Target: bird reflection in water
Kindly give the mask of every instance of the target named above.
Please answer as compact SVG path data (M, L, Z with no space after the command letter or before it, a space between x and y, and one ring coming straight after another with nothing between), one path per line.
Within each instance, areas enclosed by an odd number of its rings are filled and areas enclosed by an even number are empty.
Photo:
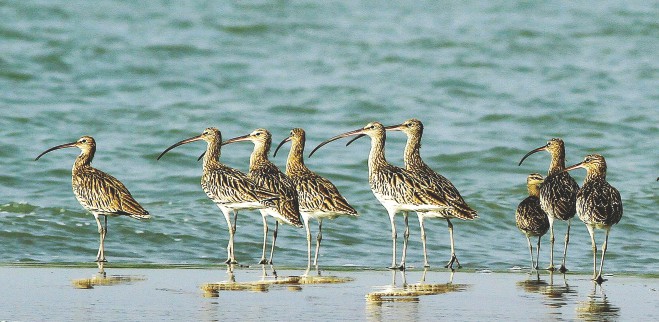
M541 293L547 297L548 301L545 302L545 305L551 308L560 308L570 303L574 302L568 298L570 297L575 297L577 294L576 290L572 288L568 285L567 280L564 273L559 274L562 276L563 282L554 284L554 272L549 272L549 284Z
M304 285L317 284L327 284L346 283L352 281L353 278L333 276L310 276L306 275L296 276L279 276L271 265L272 272L269 276L266 272L266 265L262 265L262 274L260 279L253 281L237 282L234 274L233 265L228 265L227 272L228 279L222 282L208 283L202 285L201 287L205 297L218 297L221 291L240 291L263 292L268 292L274 287L281 287L291 291L300 291Z
M464 284L453 284L454 271L450 273L449 281L447 283L433 284L426 283L427 269L424 269L423 273L418 283L412 284L407 284L407 271L399 271L402 278L402 284L399 288L396 281L396 272L392 270L392 283L388 285L379 288L380 290L368 293L366 296L367 301L375 303L392 302L402 301L400 302L419 301L420 296L443 294L443 293L458 292L466 290L470 285Z
M541 279L538 271L536 271L529 274L529 278L523 281L520 281L516 283L518 287L529 293L541 293L550 285L546 281Z
M607 321L618 320L620 316L619 312L620 308L611 304L606 295L602 286L595 283L593 283L593 289L586 300L578 302L576 309L577 317L585 321ZM597 289L599 285L600 290L598 295Z
M123 284L130 284L137 281L142 281L147 279L143 276L135 275L107 275L104 268L106 262L97 262L97 264L99 271L94 275L90 278L73 279L72 284L75 288L84 289L92 289L96 286L109 286Z

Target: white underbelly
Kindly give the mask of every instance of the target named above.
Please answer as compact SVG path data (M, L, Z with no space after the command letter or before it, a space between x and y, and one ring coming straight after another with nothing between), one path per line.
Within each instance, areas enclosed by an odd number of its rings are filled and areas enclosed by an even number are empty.
M265 206L258 202L237 202L233 203L220 203L216 204L221 208L224 207L226 208L239 210L242 209L258 209L265 208L263 207Z
M396 211L394 212L402 211L411 211L420 212L437 211L442 210L444 207L433 205L424 205L404 204L398 203L393 197L386 195L381 194L373 191L373 193L380 203L389 211Z

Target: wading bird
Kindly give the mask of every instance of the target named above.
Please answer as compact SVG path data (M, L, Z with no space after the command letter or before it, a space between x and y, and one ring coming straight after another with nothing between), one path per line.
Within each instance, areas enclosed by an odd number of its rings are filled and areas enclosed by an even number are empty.
M429 187L435 189L435 193L438 197L441 204L446 207L443 211L427 212L417 212L420 226L424 257L424 266L429 267L426 248L426 239L424 223L424 218L442 218L447 220L449 232L451 252L451 256L445 267L452 269L454 261L460 267L461 267L456 255L453 236L453 226L450 220L452 218L458 218L464 220L472 220L478 217L477 212L470 207L464 200L455 186L448 179L432 170L422 159L420 155L421 142L421 138L423 134L423 123L417 119L409 119L401 124L387 127L386 130L391 131L403 131L408 137L404 153L404 160L405 168L419 180Z
M600 284L605 281L602 277L602 272L605 255L607 249L609 233L612 226L620 221L623 214L623 207L619 191L606 181L606 176L607 166L604 157L598 154L591 154L586 156L582 162L566 168L564 171L568 171L579 168L585 168L587 173L582 186L577 193L576 209L579 217L586 225L590 235L593 253L593 280ZM605 229L605 240L602 247L602 252L599 272L596 271L596 257L597 249L594 236L594 229Z
M540 245L541 237L549 230L549 221L547 215L541 208L539 199L540 189L544 179L539 173L532 173L527 178L527 187L529 196L522 201L518 206L515 214L516 224L517 228L525 234L527 240L532 264L531 268L536 270L538 269ZM537 253L535 263L533 257L533 252L530 237L538 237L536 251Z
M224 142L223 145L244 141L250 141L254 144L254 148L250 158L250 163L248 177L259 187L271 192L279 195L278 207L274 208L272 207L260 209L262 216L264 228L264 235L262 256L260 264L272 264L279 223L280 221L287 224L300 228L303 226L300 220L300 215L297 194L294 185L288 177L277 168L277 166L268 159L268 154L270 150L272 140L270 132L265 129L256 129L250 134L230 139ZM265 260L265 251L267 238L268 228L266 216L271 216L276 218L270 257L268 261Z
M543 210L547 213L550 226L550 265L547 270L555 271L553 256L554 241L555 241L553 226L556 219L567 221L567 229L565 237L565 243L562 263L559 271L563 273L567 271L565 264L570 231L571 220L576 213L576 195L579 187L575 180L566 172L562 171L565 169L565 153L564 142L558 138L553 138L545 145L528 152L521 160L518 165L521 165L524 160L530 155L540 151L546 151L550 153L551 157L551 161L547 175L540 189L540 203Z
M222 138L221 133L218 128L206 128L200 135L180 141L169 147L158 156L158 160L166 153L174 148L184 144L202 140L207 143L206 151L203 155L203 173L201 179L201 186L211 200L216 204L223 214L227 223L229 234L229 240L227 248L227 264L237 264L234 252L234 240L238 211L242 209L262 209L268 207L276 207L279 195L256 186L245 174L236 169L226 166L220 162ZM231 214L233 214L233 224L231 220Z
M440 198L432 188L427 186L408 171L390 164L385 160L385 150L386 130L380 122L372 122L362 128L335 136L321 143L311 152L310 156L321 147L335 140L346 137L356 135L354 140L368 135L371 139L371 147L368 160L369 176L369 184L374 195L386 209L390 219L392 243L392 264L390 268L404 270L407 244L409 235L408 216L409 211L421 212L434 211L442 211L446 209L442 204ZM397 233L394 218L398 211L403 211L405 226L403 252L400 264L396 265L396 245Z
M286 174L292 181L298 194L299 207L306 231L308 258L307 271L311 266L311 236L309 222L311 218L318 220L318 233L316 239L316 246L313 264L318 270L318 258L321 240L322 240L322 225L323 219L333 219L339 216L348 216L357 217L357 212L339 192L337 188L327 179L322 177L308 169L304 163L303 156L306 137L304 129L296 128L291 130L290 135L279 143L273 155L276 156L278 150L287 142L291 141L291 148L287 159L286 170Z
M107 216L127 216L137 219L149 219L150 215L132 196L126 187L118 180L112 176L91 166L96 149L95 140L90 136L84 136L76 141L56 146L45 151L35 158L35 161L45 154L58 149L77 147L82 151L75 161L72 170L72 187L77 200L86 210L92 213L95 218L100 236L100 244L96 259L97 262L106 262L104 250L104 241L107 234ZM101 215L105 221L103 225L100 220Z

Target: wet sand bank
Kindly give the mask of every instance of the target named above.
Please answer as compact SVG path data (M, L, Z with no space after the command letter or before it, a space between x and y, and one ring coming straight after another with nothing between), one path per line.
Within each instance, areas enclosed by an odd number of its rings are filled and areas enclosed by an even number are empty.
M279 269L275 272L269 267L236 268L232 272L223 268L147 268L113 267L106 265L104 276L94 267L0 266L0 280L6 293L0 304L0 320L87 320L91 318L102 320L175 320L215 321L228 319L253 320L259 319L278 320L300 319L305 320L435 320L445 318L464 320L522 319L549 320L659 320L659 278L628 276L608 276L608 281L599 286L592 282L589 275L515 272L450 272L442 270L409 270L405 273L385 270L348 269L324 270L319 277L313 272L305 278L303 270Z

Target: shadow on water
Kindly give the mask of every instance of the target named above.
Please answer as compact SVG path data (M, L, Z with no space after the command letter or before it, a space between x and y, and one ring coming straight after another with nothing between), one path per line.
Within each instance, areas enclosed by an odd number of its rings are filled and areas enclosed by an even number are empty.
M221 291L240 291L263 292L267 292L273 287L284 287L290 291L301 291L303 285L322 284L329 284L346 283L354 280L346 277L328 276L313 276L309 275L307 270L303 275L293 276L281 276L277 275L276 271L272 265L262 265L262 274L260 280L241 282L237 282L235 277L233 264L227 267L227 280L220 282L210 283L206 283L201 286L205 297L218 297Z
M592 291L588 296L586 300L577 303L576 312L578 318L585 321L609 321L618 320L620 317L620 308L613 305L609 302L602 286L600 286L600 293L597 292L598 284L594 282Z
M101 262L97 263L99 271L94 275L90 278L74 279L71 284L76 288L81 289L92 289L96 286L110 286L124 284L130 284L137 281L142 281L146 280L146 277L137 275L110 275L108 276L104 269L105 263Z

